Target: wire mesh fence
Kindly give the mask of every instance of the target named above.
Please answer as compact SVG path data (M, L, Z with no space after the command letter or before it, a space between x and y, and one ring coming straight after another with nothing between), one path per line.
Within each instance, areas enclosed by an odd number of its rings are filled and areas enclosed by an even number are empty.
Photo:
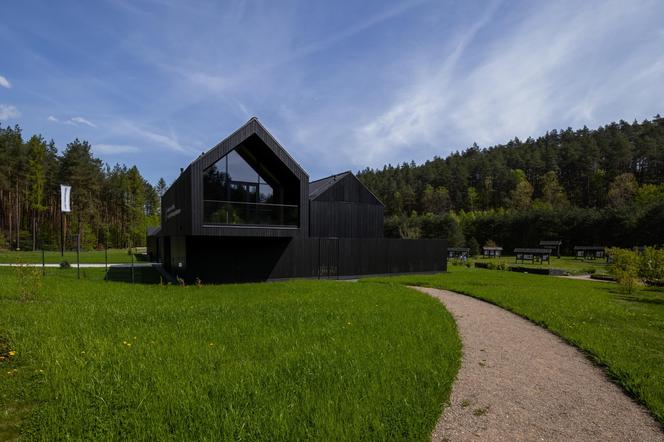
M114 280L128 282L143 282L146 278L146 272L154 266L149 261L145 247L121 248L107 248L102 245L93 250L81 250L77 248L68 248L64 250L50 250L40 249L36 250L6 251L0 250L0 275L8 276L12 274L17 266L30 267L40 270L41 275L45 277L57 277L69 279L108 280Z

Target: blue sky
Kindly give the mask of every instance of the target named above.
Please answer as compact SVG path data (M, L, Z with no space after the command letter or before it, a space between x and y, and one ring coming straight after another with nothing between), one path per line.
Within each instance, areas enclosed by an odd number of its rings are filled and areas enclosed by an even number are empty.
M136 164L152 183L162 176L169 182L192 160L253 116L257 116L314 178L345 170L425 160L467 147L475 142L484 147L517 137L539 136L549 129L600 125L617 119L640 120L664 112L664 1L402 1L173 1L168 0L24 1L2 2L0 12L0 124L20 124L26 134L40 133L55 140L60 149L76 137L90 141L96 155L109 163Z

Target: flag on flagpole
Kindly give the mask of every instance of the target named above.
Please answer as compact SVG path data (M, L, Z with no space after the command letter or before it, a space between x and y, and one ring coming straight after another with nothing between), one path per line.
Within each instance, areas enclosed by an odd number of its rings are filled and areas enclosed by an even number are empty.
M71 186L61 185L61 211L64 212L71 212L70 203Z

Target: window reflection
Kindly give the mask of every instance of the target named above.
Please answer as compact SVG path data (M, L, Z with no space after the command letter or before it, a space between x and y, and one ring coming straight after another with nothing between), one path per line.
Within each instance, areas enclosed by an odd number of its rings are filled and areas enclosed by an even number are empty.
M298 225L299 206L281 204L280 197L281 188L276 183L270 184L237 152L233 150L204 171L203 182L204 204L204 222L208 223L231 224L249 224Z

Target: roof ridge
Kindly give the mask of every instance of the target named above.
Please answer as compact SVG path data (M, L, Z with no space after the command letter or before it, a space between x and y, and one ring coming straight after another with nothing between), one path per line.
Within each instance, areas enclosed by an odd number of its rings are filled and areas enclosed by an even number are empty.
M349 170L347 171L346 171L330 175L325 177L310 181L310 183L312 183L328 179L339 176L344 175L350 173L352 173L353 172Z

